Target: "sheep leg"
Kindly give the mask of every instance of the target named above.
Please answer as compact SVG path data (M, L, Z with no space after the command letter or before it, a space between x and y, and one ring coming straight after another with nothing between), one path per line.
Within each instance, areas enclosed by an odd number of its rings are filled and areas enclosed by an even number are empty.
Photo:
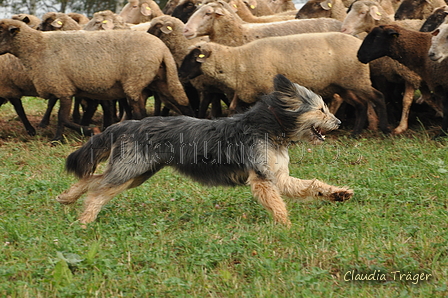
M79 125L74 123L70 120L70 113L72 101L71 97L60 97L60 107L58 113L58 126L54 137L52 141L61 141L64 129L65 126L74 130L81 134L90 136L94 133L100 132L99 130L92 129L88 127Z
M20 98L10 98L9 100L13 106L17 114L21 120L28 134L28 135L32 136L36 135L36 131L29 121L26 115Z
M400 134L407 130L408 126L408 121L410 109L411 105L412 105L415 89L412 85L407 82L405 82L405 90L403 96L403 103L401 119L399 125L394 129L393 134Z
M156 92L154 95L154 116L160 116L161 114L161 105L162 103L159 94Z
M87 104L86 109L85 109L81 120L80 125L84 126L88 126L91 122L94 115L97 109L99 102L98 104L98 100L89 99L85 99L85 100Z
M141 94L136 98L127 97L128 102L131 108L132 114L132 119L137 120L139 120L145 118L146 116L145 101L143 97L143 94Z
M334 115L336 114L340 107L343 102L343 100L341 96L339 94L335 93L329 107L330 113L332 113Z
M114 116L115 110L114 112L114 107L115 101L111 100L102 100L100 102L103 112L103 129L106 128L111 125L115 122Z
M379 119L379 127L384 134L389 134L390 130L388 126L387 110L385 102L384 97L381 92L373 88L372 87L372 92L371 96L369 96L371 102L372 102Z
M211 102L211 98L212 94L208 92L203 91L201 95L200 105L198 113L198 118L205 118L209 106Z
M355 110L355 121L353 130L352 135L353 137L357 137L362 131L366 122L367 118L367 102L360 97L353 93L353 91L346 90L342 95L345 101L351 105L354 106Z
M58 99L52 96L48 99L47 108L44 115L41 120L39 127L43 128L47 127L50 121L51 113Z

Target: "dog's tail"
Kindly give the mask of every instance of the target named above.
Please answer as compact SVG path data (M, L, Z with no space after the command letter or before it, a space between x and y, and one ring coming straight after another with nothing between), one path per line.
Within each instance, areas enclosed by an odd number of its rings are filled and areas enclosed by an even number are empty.
M99 134L92 136L87 143L77 150L73 152L67 157L65 165L65 170L69 173L73 174L80 179L92 175L95 171L99 163L108 159L114 141L113 138L113 134L110 129L107 129Z

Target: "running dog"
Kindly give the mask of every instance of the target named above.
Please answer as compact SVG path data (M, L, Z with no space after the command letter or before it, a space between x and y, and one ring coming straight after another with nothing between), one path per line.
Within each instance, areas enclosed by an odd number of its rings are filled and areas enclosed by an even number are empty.
M333 201L344 201L353 197L353 190L329 185L317 180L303 180L289 176L289 161L288 146L302 140L317 143L325 141L324 133L338 128L340 121L330 112L320 96L301 86L291 82L281 74L274 78L274 92L264 96L247 112L230 117L214 120L198 119L185 116L161 117L150 117L140 120L129 120L110 126L103 132L94 136L82 147L69 155L66 161L66 170L81 179L57 197L57 201L63 204L72 204L86 192L85 209L78 220L83 224L89 223L95 220L102 207L115 196L125 190L139 186L165 166L171 166L180 173L208 186L222 185L226 186L249 185L254 196L272 215L275 221L289 226L288 213L282 195L294 198L318 197ZM108 165L104 173L94 175L97 165L109 158Z

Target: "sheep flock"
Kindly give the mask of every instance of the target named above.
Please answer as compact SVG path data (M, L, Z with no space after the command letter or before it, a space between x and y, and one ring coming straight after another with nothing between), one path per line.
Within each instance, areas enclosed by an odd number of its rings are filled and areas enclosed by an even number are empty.
M440 128L434 138L448 136L448 50L448 34L447 3L443 0L424 1L412 0L310 0L298 10L291 0L169 0L164 8L152 0L129 0L119 12L100 11L88 16L78 13L47 12L41 17L19 13L0 22L0 105L9 101L31 137L38 133L28 119L21 98L25 96L39 97L47 101L47 108L38 127L49 126L51 113L59 100L57 125L54 129L53 143L63 140L64 127L85 135L92 135L119 121L157 116L180 115L202 118L230 117L249 109L262 95L273 91L273 77L279 73L319 94L338 118L357 136L365 129L378 130L385 134L402 134L408 129L409 121L424 118ZM101 106L102 125L92 124L97 107ZM149 107L148 101L153 101L153 109Z

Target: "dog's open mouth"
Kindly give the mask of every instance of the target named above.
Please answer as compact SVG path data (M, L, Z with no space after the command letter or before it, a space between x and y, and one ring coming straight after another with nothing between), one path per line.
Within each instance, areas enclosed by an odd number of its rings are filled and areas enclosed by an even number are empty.
M311 126L311 130L314 135L317 139L321 141L325 141L325 136L321 128L317 127L316 128L313 124L313 126Z

